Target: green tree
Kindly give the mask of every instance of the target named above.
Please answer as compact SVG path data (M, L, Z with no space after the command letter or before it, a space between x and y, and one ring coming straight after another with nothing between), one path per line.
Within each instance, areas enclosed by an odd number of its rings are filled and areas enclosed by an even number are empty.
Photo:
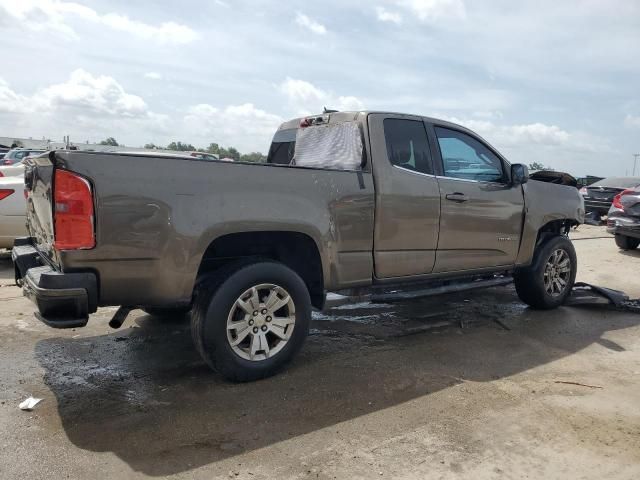
M262 163L266 161L266 156L259 152L252 152L250 153L241 155L240 160L240 161L247 162Z
M227 155L229 158L233 158L235 161L239 161L241 156L240 152L236 149L233 147L229 147L227 150Z
M167 147L168 150L179 151L196 151L196 148L192 145L187 143L183 143L179 141L177 142L176 143L175 141L170 143Z
M551 171L554 169L553 168L545 166L545 165L539 162L533 162L528 165L529 170L544 170Z
M220 152L220 148L218 144L216 143L210 143L206 150L207 153L215 154L219 154Z
M11 145L11 148L23 148L24 146L22 142L20 140L14 139L14 140Z
M146 149L158 149L161 148L153 143L148 143L144 145L145 150Z
M115 138L111 137L108 137L108 138L100 142L100 145L113 146L119 146L119 145Z

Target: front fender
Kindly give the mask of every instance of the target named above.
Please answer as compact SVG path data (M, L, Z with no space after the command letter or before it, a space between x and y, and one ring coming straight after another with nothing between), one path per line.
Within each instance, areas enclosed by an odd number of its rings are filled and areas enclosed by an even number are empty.
M573 224L583 224L585 214L583 198L575 187L531 180L522 186L523 188L525 203L525 212L521 244L516 262L517 266L527 265L531 263L540 230L551 222L566 220Z

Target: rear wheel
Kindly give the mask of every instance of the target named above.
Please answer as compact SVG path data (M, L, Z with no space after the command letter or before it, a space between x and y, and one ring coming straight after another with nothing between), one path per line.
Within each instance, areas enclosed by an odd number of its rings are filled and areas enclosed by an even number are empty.
M632 250L637 248L640 244L640 239L638 239L618 234L615 234L615 240L616 244L620 249L625 250Z
M562 305L570 294L574 284L577 270L577 260L574 247L570 240L564 236L555 236L540 245L536 251L531 266L517 269L514 275L516 290L520 299L533 308L540 309L551 309Z
M289 362L302 346L308 333L311 314L311 304L308 290L303 280L292 270L280 263L266 261L241 266L232 270L226 278L214 277L204 282L197 290L191 321L193 340L203 359L215 370L231 381L251 381L273 375Z

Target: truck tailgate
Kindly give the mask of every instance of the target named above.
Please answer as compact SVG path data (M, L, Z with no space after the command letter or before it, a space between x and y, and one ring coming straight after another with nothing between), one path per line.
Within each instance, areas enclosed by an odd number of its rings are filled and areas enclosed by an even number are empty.
M53 192L54 164L52 160L53 152L36 157L31 158L25 166L25 189L27 193L27 225L29 234L34 240L36 249L51 261L59 265L53 247L54 237L53 214Z

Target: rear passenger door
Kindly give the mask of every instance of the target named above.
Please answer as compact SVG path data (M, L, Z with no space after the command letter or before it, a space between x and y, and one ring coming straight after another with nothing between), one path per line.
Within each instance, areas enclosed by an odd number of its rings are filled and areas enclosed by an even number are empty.
M374 251L375 273L377 278L405 277L430 273L433 269L437 244L440 209L440 197L429 146L427 131L421 118L406 115L372 114L368 117L376 192Z
M522 226L524 202L521 185L511 186L507 164L498 154L479 138L466 131L449 126L429 126L432 139L436 141L443 174L438 177L441 201L440 231L434 272L449 272L515 265L518 251Z

